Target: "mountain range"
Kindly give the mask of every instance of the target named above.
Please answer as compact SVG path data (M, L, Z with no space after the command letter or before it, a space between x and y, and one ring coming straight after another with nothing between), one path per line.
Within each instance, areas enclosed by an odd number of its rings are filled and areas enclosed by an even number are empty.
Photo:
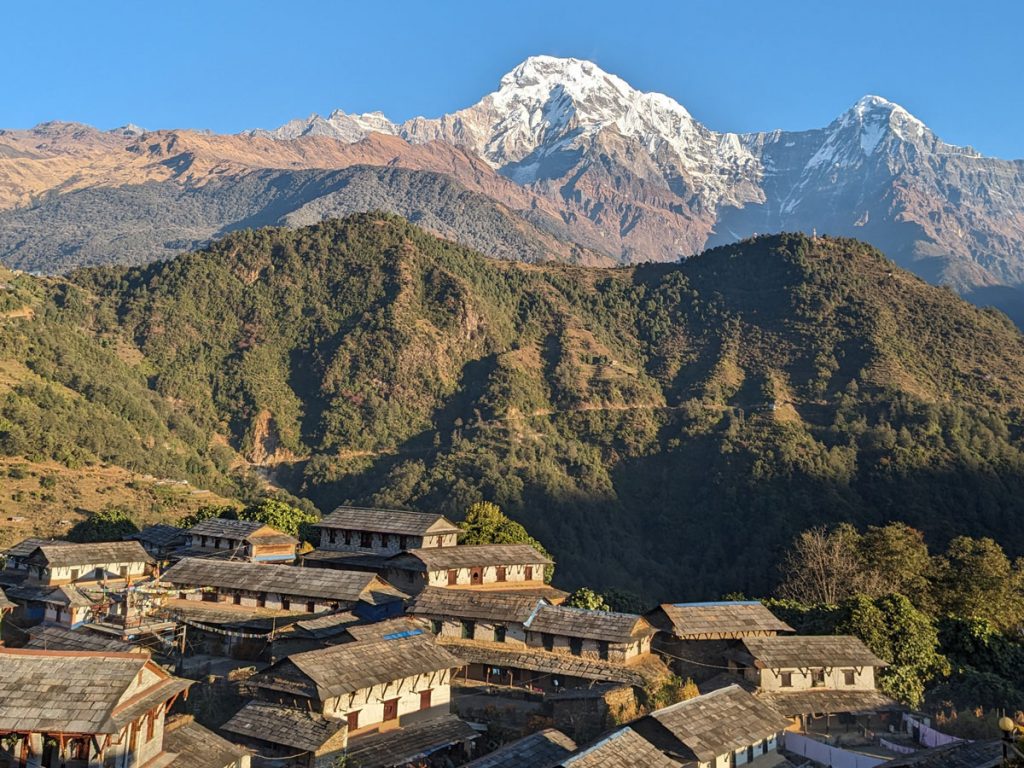
M0 134L0 259L10 266L51 273L84 264L141 263L170 256L240 227L309 223L323 217L373 209L397 213L489 255L539 262L550 260L595 264L671 261L759 233L798 231L854 236L874 244L901 265L932 282L946 284L979 303L1000 306L1020 323L1024 314L1024 162L985 157L970 148L948 144L902 107L877 96L866 96L824 128L739 134L717 132L697 122L684 107L665 95L640 92L589 61L538 56L523 61L475 105L441 117L394 123L381 113L313 115L278 127L225 136L190 130L145 131L133 125L106 132L79 125L54 123Z
M82 474L125 471L245 499L272 484L327 510L342 502L437 511L459 518L473 501L489 498L526 526L557 558L559 583L628 588L656 600L682 594L711 599L733 590L764 595L778 578L774 569L795 533L812 525L848 521L861 527L900 519L924 531L937 548L959 534L995 537L1013 557L1024 554L1024 337L1000 312L977 308L899 268L870 246L853 240L786 234L721 246L679 263L610 268L490 259L390 215L373 212L309 225L237 231L201 250L147 266L80 269L63 278L0 273L0 465L17 465L18 477L51 476L50 485L17 493L27 515L47 508L48 488L78 487Z

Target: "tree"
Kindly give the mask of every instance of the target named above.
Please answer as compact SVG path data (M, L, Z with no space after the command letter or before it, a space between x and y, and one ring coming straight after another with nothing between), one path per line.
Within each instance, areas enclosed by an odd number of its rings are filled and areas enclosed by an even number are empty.
M507 517L495 503L480 500L470 506L463 521L459 524L463 531L461 543L466 545L487 544L527 544L546 556L550 555L540 542L532 537L521 524ZM548 565L545 569L545 581L550 583L553 573L553 567Z
M917 607L925 609L931 607L929 577L932 570L932 559L925 542L923 533L901 522L896 522L881 526L869 526L860 540L860 550L865 572L865 586L869 594L877 596L895 593L906 595Z
M940 611L949 616L986 619L1001 629L1017 628L1024 620L1024 594L1021 569L1012 565L1003 550L994 540L987 538L978 539L962 536L952 540L943 556L938 560L934 585L934 599Z
M79 543L122 540L125 536L136 533L140 530L130 510L122 506L108 505L99 511L92 514L72 527L67 535L68 540Z
M948 674L949 664L945 657L940 654L938 630L930 618L915 607L907 597L897 594L874 599L861 595L856 597L843 607L848 611L845 619L839 623L838 631L854 635L860 638L870 650L890 665L879 673L879 687L894 698L912 707L917 707L922 703L926 687L938 676Z
M238 519L239 508L233 505L204 505L192 513L182 516L175 522L175 526L180 528L187 529L192 527L205 520L213 518Z
M580 587L567 598L564 604L569 607L580 608L591 610L610 611L610 607L602 595L587 587Z
M864 580L864 571L860 553L861 536L850 524L842 524L832 529L818 527L807 530L798 535L786 556L782 567L783 581L778 590L779 596L805 604L835 605L859 592Z
M256 521L293 536L296 536L308 541L311 535L310 527L319 520L317 515L277 499L271 498L265 498L244 508L239 514L240 519Z
M649 604L639 595L631 591L620 589L608 589L601 596L611 611L640 614L645 612Z

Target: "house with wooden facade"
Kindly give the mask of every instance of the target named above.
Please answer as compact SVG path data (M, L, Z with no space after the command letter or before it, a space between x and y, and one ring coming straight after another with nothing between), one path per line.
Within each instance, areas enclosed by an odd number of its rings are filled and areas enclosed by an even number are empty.
M27 586L46 586L53 587L71 584L79 585L100 582L122 582L150 577L154 572L154 560L138 542L132 541L116 542L74 543L55 544L47 543L36 546L27 557L27 574L23 584Z
M406 596L374 574L365 572L318 569L303 569L291 566L269 568L250 562L185 558L160 575L160 584L178 592L176 601L200 601L244 608L265 608L312 613L343 610L351 610L364 619L380 619L400 613ZM175 603L173 598L167 604L172 607Z
M552 593L563 594L547 586L544 581L545 568L553 563L551 559L526 544L494 544L412 549L388 558L384 568L384 578L404 591L415 595L427 587L446 587L503 590L529 590L542 597Z
M23 649L0 649L0 763L54 767L72 763L109 768L131 768L142 765L162 766L171 763L175 756L167 751L164 741L165 716L173 701L187 690L192 682L173 677L145 655L130 653L46 651Z
M527 647L526 624L542 606L551 605L546 599L529 594L504 593L435 587L427 587L416 596L407 608L407 613L426 621L435 635L441 638L472 640L497 643L517 647Z
M607 611L582 609L557 605L542 605L523 623L526 631L526 642L529 647L586 658L626 664L639 657L649 655L652 649L652 639L656 631L647 620L638 615Z
M630 728L664 755L676 762L700 768L732 768L743 764L758 768L778 765L782 760L777 752L780 734L789 726L789 720L771 707L738 686L730 686L655 711L629 724Z
M426 549L456 546L461 529L442 515L401 510L373 509L344 506L338 508L320 520L316 526L320 532L320 550L336 552L358 552L379 554L389 556L409 549Z
M714 676L716 667L721 667L723 655L746 637L770 637L794 632L793 628L778 618L760 601L714 601L710 602L665 603L646 614L646 618L658 631L653 647L669 659L676 674L700 682Z
M220 518L210 518L203 521L185 531L185 544L178 556L189 557L219 557L228 560L240 560L252 563L275 564L294 562L299 541L295 538L264 524L255 521Z
M852 636L778 636L745 639L740 646L727 654L729 668L754 689L758 697L805 728L813 716L840 714L871 714L902 710L901 706L876 689L876 672L887 664L869 650L860 639Z
M347 643L289 656L249 679L249 683L257 692L261 701L340 722L344 725L343 735L330 742L331 751L322 745L315 750L314 759L327 759L348 748L355 739L379 732L390 731L420 722L430 722L450 712L451 678L462 662L435 642L426 629L415 633L403 631L377 639ZM237 722L224 728L236 731ZM235 721L245 713L244 708Z

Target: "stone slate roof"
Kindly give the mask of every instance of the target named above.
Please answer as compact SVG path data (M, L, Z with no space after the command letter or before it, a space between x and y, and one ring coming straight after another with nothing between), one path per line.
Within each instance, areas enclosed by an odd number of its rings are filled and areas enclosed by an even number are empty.
M568 736L554 728L548 728L504 745L496 750L465 765L464 768L551 768L578 748L576 743Z
M722 601L717 602L662 604L656 611L662 612L667 619L675 636L682 639L697 639L714 634L734 638L761 633L779 633L794 632L793 628L775 616L759 601Z
M347 631L349 626L361 623L361 619L350 611L342 611L327 614L310 619L301 620L295 623L295 627L315 638L323 638L337 636Z
M133 540L159 547L169 547L184 542L185 530L175 526L163 524L149 525L136 533L124 536L124 540Z
M358 641L388 639L393 639L400 635L411 636L429 634L424 622L408 616L401 616L371 623L361 623L349 626L347 630L349 635Z
M210 587L282 594L296 597L328 599L351 603L361 601L373 604L403 599L405 595L372 573L263 564L244 562L210 560L199 558L186 558L165 571L160 578L161 582L190 587Z
M493 593L489 591L463 590L451 588L427 587L414 599L407 610L410 614L489 621L524 623L543 605L547 604L547 600L530 595L510 593Z
M142 547L138 541L123 541L119 542L76 543L64 544L42 544L35 549L30 558L34 560L41 559L51 567L65 567L84 566L111 563L133 563L137 562L154 563L153 559Z
M526 624L527 629L533 632L619 643L630 643L639 639L652 636L656 631L643 617L632 614L549 605L540 607Z
M192 682L168 676L146 656L132 653L46 651L0 648L0 731L38 732L55 731L66 733L117 733L124 724L156 705L187 689ZM147 666L163 679L142 693L125 698L128 690L139 673Z
M827 714L869 712L888 710L905 710L903 706L881 692L870 690L833 690L821 688L797 691L786 691L758 692L757 698L767 703L783 714L791 717L803 714Z
M42 650L87 651L107 651L125 653L133 652L148 655L147 651L113 637L86 629L73 630L59 625L45 624L30 629L30 639L24 648Z
M858 637L846 635L800 636L783 636L746 638L741 642L758 668L772 669L818 667L884 667L887 663L875 656Z
M74 607L90 607L100 604L104 599L101 592L93 597L71 585L54 588L38 598L39 602Z
M593 659L529 648L502 647L501 644L446 638L439 638L440 643L467 664L476 663L490 666L521 669L539 673L547 673L559 678L572 677L603 682L613 682L642 687L649 681L668 672L658 659L652 659L648 665L624 665Z
M7 557L26 557L32 553L38 547L45 544L68 544L72 542L56 539L26 538L4 551L3 554Z
M476 739L481 735L465 722L452 714L413 723L396 730L392 730L353 739L349 744L347 754L351 763L359 768L395 768L416 762L444 748Z
M354 642L291 655L251 678L250 684L266 689L290 693L320 701L376 685L419 675L463 667L462 661L435 643L428 633L416 636Z
M194 721L191 716L178 716L165 722L163 741L163 751L177 755L172 764L174 768L223 768L236 762L248 754L247 750L230 742Z
M345 721L326 717L318 713L266 701L254 700L249 702L220 728L224 731L263 742L306 751L315 751L346 726Z
M507 565L546 565L554 562L527 544L492 544L490 545L463 545L447 547L412 549L394 556L388 560L388 566L412 571L429 571L482 566Z
M315 549L300 556L303 563L310 562L312 567L333 568L344 570L358 570L378 572L383 570L390 555L364 552L350 552L321 549Z
M561 768L636 768L641 765L645 768L679 768L679 763L669 758L653 745L629 727L624 727L603 738L591 746L580 751L557 764Z
M460 532L460 528L440 514L409 511L341 506L323 518L315 527L418 536L430 534L436 535Z
M1002 765L1002 744L998 739L961 743L920 750L917 754L900 757L882 764L879 768L995 768Z
M790 724L789 719L736 685L693 698L656 711L631 724L634 730L661 750L684 759L694 759L704 762L712 761L717 756L748 745L757 743L786 729Z

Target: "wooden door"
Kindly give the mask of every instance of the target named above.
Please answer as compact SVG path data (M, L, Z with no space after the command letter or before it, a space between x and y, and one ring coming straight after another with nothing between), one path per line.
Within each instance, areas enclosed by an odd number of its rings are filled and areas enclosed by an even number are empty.
M481 567L475 567L471 569L471 584L476 585L481 584L483 580L482 578L483 570Z
M384 713L383 717L384 723L398 719L398 707L399 699L392 699L384 702Z

